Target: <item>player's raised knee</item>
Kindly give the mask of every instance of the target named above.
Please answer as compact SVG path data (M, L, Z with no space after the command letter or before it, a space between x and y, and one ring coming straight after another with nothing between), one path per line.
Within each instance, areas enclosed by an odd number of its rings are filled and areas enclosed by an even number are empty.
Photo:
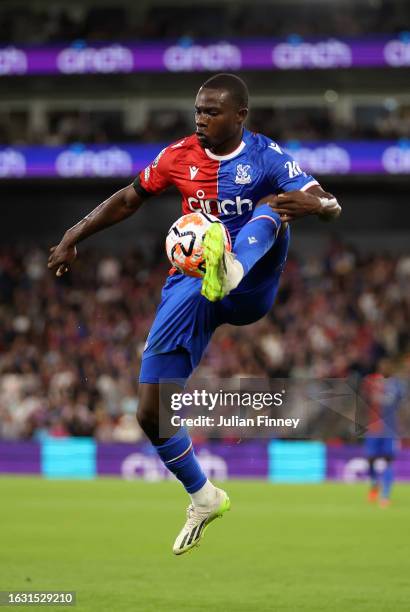
M278 231L282 223L280 215L277 212L273 211L268 203L260 203L255 210L249 223L256 221L258 219L266 219L271 222L275 227Z

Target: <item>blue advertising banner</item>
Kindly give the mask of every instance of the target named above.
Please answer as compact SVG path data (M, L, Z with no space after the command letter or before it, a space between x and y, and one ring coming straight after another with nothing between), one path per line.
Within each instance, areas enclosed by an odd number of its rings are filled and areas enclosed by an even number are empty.
M206 473L213 479L224 480L232 478L269 480L273 482L320 482L324 480L351 482L364 481L368 476L368 463L362 445L331 445L313 441L277 440L268 442L259 440L246 440L239 444L214 441L195 445L197 455ZM94 439L80 438L50 438L41 442L27 441L0 441L0 474L36 474L51 478L71 478L86 479L102 476L118 477L130 480L158 481L174 477L166 470L149 443L128 444L122 443L97 443ZM395 478L399 481L410 481L410 447L398 450L394 466Z
M326 477L326 444L316 441L296 441L274 440L270 442L268 449L269 459L269 479L274 482L291 483L311 483L322 482Z
M97 473L96 466L96 455L97 445L95 440L90 438L71 438L59 439L47 438L41 444L41 473L48 478L60 478L91 479L95 477Z
M131 43L116 42L108 44L98 43L89 45L80 39L68 45L52 45L41 47L26 47L11 45L0 47L0 76L42 74L54 75L89 74L117 74L145 72L183 72L239 70L277 70L355 68L368 67L405 67L410 65L410 35L404 32L396 36L376 36L356 38L332 37L314 37L304 38L296 34L282 39L269 38L230 40L192 40L186 37L179 41L165 43L161 42Z
M167 145L161 144L136 144L91 145L87 146L80 144L64 147L26 146L18 147L0 147L0 179L13 178L129 178L134 176L142 169L149 165L160 151ZM410 141L348 141L326 142L289 142L284 144L284 148L297 160L303 170L314 175L352 175L371 174L397 175L410 173Z
M229 478L250 478L266 479L268 475L268 463L267 446L265 442L247 440L240 443L223 443L215 441L195 444L195 452L206 474L211 478L218 480L225 480ZM140 479L155 481L173 477L171 473L166 469L149 443L130 444L117 443L97 444L97 468L98 474L102 474L122 477L129 480Z

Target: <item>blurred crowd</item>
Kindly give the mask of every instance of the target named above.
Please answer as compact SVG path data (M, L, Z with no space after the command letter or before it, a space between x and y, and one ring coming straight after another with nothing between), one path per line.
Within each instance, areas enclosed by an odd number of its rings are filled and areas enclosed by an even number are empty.
M18 146L31 145L63 146L75 143L104 144L118 143L171 142L192 132L194 128L194 112L167 108L158 108L147 113L146 118L139 129L129 129L125 115L122 111L50 111L45 114L44 128L31 127L29 111L18 111L0 112L0 145ZM360 106L354 108L350 119L339 119L332 108L328 106L283 108L261 107L252 108L246 125L250 130L262 133L279 142L286 142L292 140L311 141L324 140L339 140L410 139L410 105L397 103L394 98L386 98L384 105Z
M110 6L87 6L75 0L63 6L56 1L48 6L16 3L4 7L0 14L0 44L37 44L67 42L74 40L99 41L193 37L287 36L291 34L306 36L324 35L335 36L354 36L372 33L395 33L407 30L409 26L409 10L407 0L363 0L359 2L328 3L323 0L312 2L288 3L284 0L276 2L236 3L217 3L213 1L190 6L185 4L161 5L160 0L155 4L119 2Z
M150 262L138 250L130 251L120 256L82 248L79 258L70 275L57 280L46 268L46 252L36 249L5 249L0 252L0 439L40 439L43 434L55 436L92 436L101 441L137 441L142 435L136 422L139 361L167 271L161 244L150 249ZM199 377L259 376L302 378L359 378L373 371L379 359L388 356L398 365L410 356L410 255L396 256L384 255L362 256L353 248L334 240L322 258L289 258L275 305L265 318L251 326L239 327L224 326L218 329L197 371Z

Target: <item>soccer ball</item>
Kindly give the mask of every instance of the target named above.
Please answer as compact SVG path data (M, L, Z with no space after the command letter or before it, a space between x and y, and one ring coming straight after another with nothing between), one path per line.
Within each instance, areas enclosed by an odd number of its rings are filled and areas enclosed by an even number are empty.
M179 271L189 276L198 277L203 277L205 273L205 261L203 255L203 250L202 243L206 232L213 223L219 223L223 226L226 247L230 252L231 248L231 243L229 233L225 226L215 216L201 212L194 212L181 217L171 226L166 239L166 249L167 255L172 265Z

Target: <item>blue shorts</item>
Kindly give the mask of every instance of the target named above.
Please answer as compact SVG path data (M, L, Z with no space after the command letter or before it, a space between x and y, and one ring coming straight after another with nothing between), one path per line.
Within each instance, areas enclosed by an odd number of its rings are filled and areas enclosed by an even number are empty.
M182 387L184 387L186 381L189 377L192 371L191 358L189 352L181 347L171 352L155 355L148 355L144 352L141 365L140 378L140 382L149 383L157 383L163 381L172 382Z
M368 458L377 458L381 457L392 458L395 456L397 449L397 441L395 438L387 437L376 437L370 436L365 438L364 446L365 450L365 453Z
M214 303L209 301L201 295L201 279L187 276L179 273L169 277L163 287L161 301L148 337L141 364L140 383L157 383L162 380L177 379L187 379L199 362L216 328L225 323L236 325L245 325L257 321L271 309L277 292L280 277L286 261L290 236L289 227L280 233L272 248L261 258L244 278L238 287L222 300ZM171 359L164 356L171 354Z

